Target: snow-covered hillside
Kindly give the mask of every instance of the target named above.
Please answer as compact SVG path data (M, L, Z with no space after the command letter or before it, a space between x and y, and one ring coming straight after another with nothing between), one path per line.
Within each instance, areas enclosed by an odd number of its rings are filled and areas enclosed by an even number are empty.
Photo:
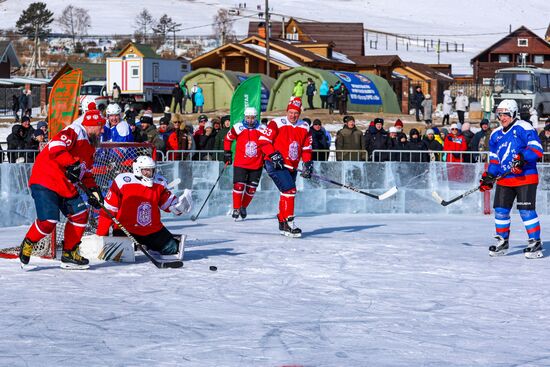
M363 22L365 28L416 37L464 44L464 52L441 53L440 63L453 63L453 72L458 74L471 73L469 61L473 56L507 34L510 26L515 29L523 24L543 37L549 22L550 2L546 0L532 0L522 3L506 0L475 0L451 1L425 0L418 2L399 0L376 1L372 0L302 0L298 3L293 0L271 1L275 21L281 19L281 15L319 21L338 21ZM148 9L156 19L166 13L183 26L181 34L194 35L205 35L212 34L211 24L215 13L221 8L236 8L240 4L232 0L164 0L160 2L152 0L144 0L137 2L130 0L120 0L114 3L107 0L97 0L89 3L73 2L74 5L89 9L92 20L91 34L129 34L134 32L134 18L142 8ZM370 42L366 45L367 54L398 54L402 59L428 63L437 63L436 52L426 52L422 47L411 47L406 52L404 44L395 49L395 39L389 39L387 50L385 37L378 36L378 50L369 48ZM6 0L0 4L0 17L3 27L13 27L23 9L36 0ZM263 8L264 0L245 2L246 8L240 8L240 15L235 17L235 30L238 35L246 34L249 20L257 20L257 5ZM58 16L70 2L63 0L47 0L48 8ZM54 25L54 30L60 31L58 25Z

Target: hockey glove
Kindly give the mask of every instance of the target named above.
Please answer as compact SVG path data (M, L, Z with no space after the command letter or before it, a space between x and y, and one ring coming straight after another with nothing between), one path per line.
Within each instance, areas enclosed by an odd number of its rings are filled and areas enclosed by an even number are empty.
M481 192L490 191L493 187L494 184L496 180L496 177L487 172L484 172L480 181L480 185L479 188Z
M183 193L179 198L177 203L169 208L172 213L178 216L183 214L184 213L189 213L192 209L192 190L185 189Z
M313 162L311 161L307 161L309 162L303 162L303 167L301 175L303 178L310 179L312 175L313 171Z
M525 161L522 154L518 153L513 156L513 159L511 163L511 170L510 168L511 173L516 174L521 174L523 171L523 166L525 165Z
M101 209L104 202L104 199L100 188L96 186L89 189L90 194L88 198L88 204L94 208L99 210L100 209Z
M283 170L284 168L284 161L282 156L280 152L276 151L275 152L269 155L269 157L276 171L277 170Z
M224 151L224 163L227 165L231 165L232 163L232 151L228 150Z
M65 173L70 182L75 183L79 182L80 181L81 167L80 162L78 161L71 165L66 167L66 171Z

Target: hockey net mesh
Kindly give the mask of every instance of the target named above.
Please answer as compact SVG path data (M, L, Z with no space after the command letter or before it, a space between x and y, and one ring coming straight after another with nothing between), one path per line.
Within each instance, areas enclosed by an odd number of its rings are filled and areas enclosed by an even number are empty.
M117 175L121 173L132 172L132 163L138 156L145 155L156 159L156 153L154 147L149 143L101 143L96 150L92 172L96 182L105 196L112 182ZM32 256L37 256L45 258L55 258L58 251L61 251L66 217L61 216L61 220L52 234L47 236L34 246ZM90 215L85 231L85 235L93 234L96 230L99 211L92 209ZM11 258L17 257L19 252L20 246L15 247L0 249L0 257ZM86 194L79 192L85 202L87 199Z

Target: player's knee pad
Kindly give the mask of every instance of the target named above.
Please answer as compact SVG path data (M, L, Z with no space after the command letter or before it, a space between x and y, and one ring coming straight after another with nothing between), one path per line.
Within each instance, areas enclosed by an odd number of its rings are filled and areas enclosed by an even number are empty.
M88 221L88 210L86 210L81 212L69 215L67 218L70 223L76 226L81 227L85 227Z
M251 186L250 184L246 186L246 194L251 196L255 194L257 187L258 186Z
M534 219L538 217L538 216L535 210L519 210L520 215L523 221Z
M245 183L241 182L236 182L238 183L234 183L233 188L234 191L238 193L242 193L245 189Z
M498 219L509 219L510 217L511 208L504 208L498 207L494 209L495 211L495 218Z
M284 191L283 191L281 195L287 197L294 197L296 193L296 188L292 188L292 189Z
M36 229L44 236L49 234L52 233L56 226L57 222L56 220L39 220L37 219L34 224Z

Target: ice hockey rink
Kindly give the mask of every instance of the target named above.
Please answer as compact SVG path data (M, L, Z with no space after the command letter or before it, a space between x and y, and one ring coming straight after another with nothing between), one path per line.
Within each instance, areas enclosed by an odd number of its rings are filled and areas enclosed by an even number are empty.
M0 366L430 366L550 366L548 342L550 335L550 267L547 258L527 261L521 252L527 240L520 217L513 215L510 251L506 257L490 258L486 247L494 243L492 216L440 214L335 214L298 217L296 223L305 231L301 240L280 236L274 216L251 214L244 222L234 222L229 216L216 216L195 221L166 218L166 225L174 232L188 235L184 268L159 270L140 254L134 264L95 262L88 271L62 271L55 260L31 259L38 266L34 271L22 272L17 260L0 259L1 302L0 337ZM27 226L0 229L0 247L20 243ZM541 216L543 240L550 226L548 216Z

